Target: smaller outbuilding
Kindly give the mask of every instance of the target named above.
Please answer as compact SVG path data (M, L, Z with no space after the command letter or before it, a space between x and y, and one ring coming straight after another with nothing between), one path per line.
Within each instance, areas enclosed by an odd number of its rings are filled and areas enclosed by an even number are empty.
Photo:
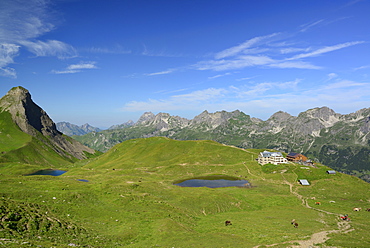
M311 184L307 181L309 180L303 179L299 179L301 180L298 180L301 185L305 186L309 186Z
M327 172L326 170L327 174L336 174L336 171L332 170L328 170Z
M308 160L309 159L305 156L299 153L291 152L287 155L286 159L293 162L304 162Z

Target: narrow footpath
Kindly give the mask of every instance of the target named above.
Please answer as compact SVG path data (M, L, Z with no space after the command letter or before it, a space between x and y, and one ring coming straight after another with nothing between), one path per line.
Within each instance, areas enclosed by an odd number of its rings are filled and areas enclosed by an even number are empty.
M338 218L338 222L337 223L338 229L318 232L311 235L310 239L306 240L295 240L278 243L267 245L258 245L253 248L257 248L261 246L265 247L269 247L278 246L284 244L292 243L296 245L286 246L292 248L309 248L328 247L323 245L319 246L316 246L323 243L329 239L328 235L332 233L346 233L352 231L350 223L346 221L343 221ZM314 210L322 212L326 214L334 215L339 217L339 214L334 213L319 209L309 206L308 202L304 197L294 190L294 185L287 180L284 176L283 171L281 174L284 180L283 183L289 185L289 189L291 194L295 195L296 197L302 201L302 205L310 209L314 209Z

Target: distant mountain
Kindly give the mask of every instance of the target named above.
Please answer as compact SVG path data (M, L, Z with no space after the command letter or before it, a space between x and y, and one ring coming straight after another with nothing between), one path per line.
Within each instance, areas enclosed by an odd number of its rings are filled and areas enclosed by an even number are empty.
M132 120L127 121L129 122L123 123L124 124L113 125L107 129L120 129L132 126L135 124Z
M327 107L321 107L308 110L296 116L280 111L274 114L266 121L251 117L238 110L231 112L221 111L213 113L205 111L190 120L176 116L172 116L166 113L159 113L155 115L148 111L133 125L125 128L113 130L106 130L96 133L92 133L76 138L85 145L104 152L116 144L129 139L162 136L179 140L213 140L225 144L245 148L264 148L275 149L287 153L292 151L302 153L311 158L338 170L357 175L366 180L370 180L370 108L361 109L354 113L343 115L338 113Z
M91 132L98 132L102 131L102 130L96 127L94 127L86 123L86 124L80 126L66 122L57 122L56 125L57 130L61 132L66 135L70 136L77 135L84 135Z
M6 95L0 99L0 115L2 116L0 124L1 131L0 134L1 138L0 147L1 152L0 161L16 161L30 164L35 163L52 164L65 162L66 160L72 162L78 159L84 159L95 154L95 150L85 146L73 139L64 135L56 129L56 125L50 118L43 109L34 103L29 92L22 87L13 87Z

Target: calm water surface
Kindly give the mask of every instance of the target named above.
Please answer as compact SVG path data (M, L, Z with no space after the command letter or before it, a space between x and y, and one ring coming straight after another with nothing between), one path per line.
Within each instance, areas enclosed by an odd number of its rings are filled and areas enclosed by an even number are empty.
M178 186L185 187L207 187L211 188L228 187L250 187L250 183L246 180L240 180L239 178L221 175L216 175L218 176L209 176L193 178L178 181L173 184Z
M85 182L89 182L89 180L83 179L77 179L78 181Z
M59 170L47 169L45 170L40 170L30 174L25 175L27 176L36 175L44 175L59 176L67 172L68 171Z

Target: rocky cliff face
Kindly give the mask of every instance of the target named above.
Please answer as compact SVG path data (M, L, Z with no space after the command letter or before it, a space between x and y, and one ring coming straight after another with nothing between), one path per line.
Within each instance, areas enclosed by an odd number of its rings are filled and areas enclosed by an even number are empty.
M62 156L70 158L74 157L78 159L82 159L86 158L85 152L92 154L96 152L95 151L70 138L63 136L63 134L57 130L55 124L46 113L44 110L34 103L29 92L22 87L14 87L5 96L0 99L0 105L1 111L8 111L11 115L13 120L22 131L38 139Z

